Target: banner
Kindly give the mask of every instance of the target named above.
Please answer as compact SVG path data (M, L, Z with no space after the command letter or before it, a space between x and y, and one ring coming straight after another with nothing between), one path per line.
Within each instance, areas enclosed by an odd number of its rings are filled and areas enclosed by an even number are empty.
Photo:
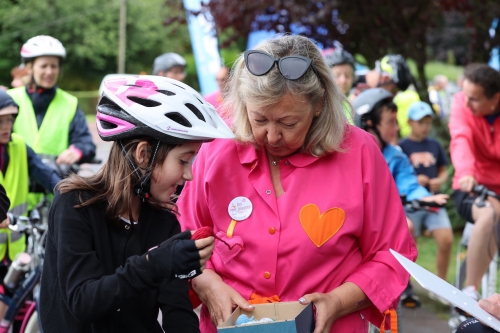
M201 0L183 0L186 13L192 48L196 65L198 78L202 95L206 95L213 92L217 91L218 87L215 79L217 71L220 69L221 63L220 56L218 50L218 45L213 21L206 19L203 14L195 16L189 13L189 11L199 12L201 8Z

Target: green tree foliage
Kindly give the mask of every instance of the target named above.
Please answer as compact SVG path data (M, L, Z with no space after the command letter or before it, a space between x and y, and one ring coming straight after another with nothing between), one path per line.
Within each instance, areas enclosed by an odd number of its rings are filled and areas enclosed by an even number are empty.
M20 64L19 50L27 39L37 35L50 35L60 40L67 49L67 58L64 64L60 86L68 90L90 90L97 89L102 78L107 74L117 72L119 11L120 1L81 0L77 1L59 0L0 0L0 74L0 84L8 85L10 81L10 69ZM151 73L154 58L160 54L171 51L184 55L192 52L186 25L174 26L163 25L165 17L175 14L181 17L185 16L183 9L168 7L163 0L127 0L126 73ZM194 63L189 68L191 84L196 83ZM182 0L176 0L179 4Z

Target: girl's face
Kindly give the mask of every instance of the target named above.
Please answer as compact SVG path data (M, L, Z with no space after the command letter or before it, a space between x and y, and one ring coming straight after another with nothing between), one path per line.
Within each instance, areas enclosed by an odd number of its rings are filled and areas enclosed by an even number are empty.
M5 144L9 143L12 130L14 121L15 119L14 115L3 115L1 116L0 117L0 144Z
M192 163L201 146L201 143L186 143L175 148L169 151L162 165L157 165L153 172L151 182L150 192L154 201L161 203L167 203L171 201L171 197L175 192L178 185L183 185L185 181L189 181L193 179L192 170Z
M58 80L60 69L60 61L58 57L50 56L43 56L35 59L33 63L32 70L33 76L35 81L37 85L43 88L48 89L53 88L56 84Z
M311 103L303 98L288 94L287 93L277 104L262 108L254 106L250 103L247 104L247 111L253 135L258 145L265 148L270 155L281 158L289 156L301 148L304 143L310 127L312 123L315 109Z
M389 109L384 105L381 115L380 123L376 126L380 134L381 139L386 143L392 143L396 141L399 129L397 118L397 113Z

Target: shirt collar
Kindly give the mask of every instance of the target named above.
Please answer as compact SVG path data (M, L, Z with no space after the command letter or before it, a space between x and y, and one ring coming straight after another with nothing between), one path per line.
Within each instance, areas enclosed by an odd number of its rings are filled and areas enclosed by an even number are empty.
M265 153L263 149L257 150L253 144L249 143L237 143L237 148L239 159L241 164L253 164L260 159L265 159ZM320 158L316 157L310 155L303 152L298 152L283 160L288 162L292 165L296 167L306 167L314 162Z

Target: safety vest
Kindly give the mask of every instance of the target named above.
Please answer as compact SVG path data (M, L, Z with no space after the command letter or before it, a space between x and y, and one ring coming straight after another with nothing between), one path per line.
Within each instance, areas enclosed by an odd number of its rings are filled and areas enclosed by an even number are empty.
M13 132L22 136L24 140L36 153L57 156L69 147L69 129L76 112L78 104L77 98L57 88L56 93L48 108L40 127L38 128L36 117L31 100L24 87L15 88L7 91L19 106L19 113L13 128Z
M403 92L400 92L395 96L393 101L396 105L398 109L397 114L397 118L401 136L403 138L407 137L411 133L411 129L408 123L408 110L411 105L416 102L420 101L420 97L416 91L409 89Z
M9 164L4 175L0 170L0 182L5 188L7 196L11 203L8 211L16 215L26 215L27 211L28 187L28 163L26 145L22 138L18 135L12 133L12 141L7 144L7 152L9 156ZM25 251L26 245L24 234L12 231L6 227L0 230L0 260L4 258L8 245L10 261L14 260L16 254Z
M353 119L354 115L350 103L346 101L344 101L343 105L345 114L347 119L348 124L353 125L354 125L354 123Z

